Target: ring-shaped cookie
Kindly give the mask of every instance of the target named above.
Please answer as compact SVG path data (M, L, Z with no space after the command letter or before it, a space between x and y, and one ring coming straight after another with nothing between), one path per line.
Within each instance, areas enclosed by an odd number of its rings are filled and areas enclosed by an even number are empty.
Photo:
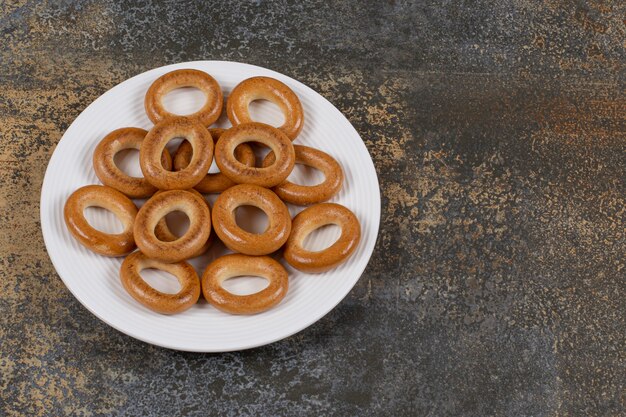
M167 118L181 116L167 111L162 102L163 97L172 90L184 87L195 87L202 91L206 96L206 100L201 109L194 113L190 114L184 116L197 121L204 126L208 126L212 124L219 118L222 111L223 103L223 96L221 88L215 79L208 74L202 71L191 69L182 69L167 73L155 80L146 93L144 104L146 112L151 121L156 124Z
M131 198L148 198L158 190L144 178L131 177L123 172L115 163L114 159L115 155L121 151L128 149L133 149L140 150L143 141L148 132L143 129L132 127L116 129L104 137L97 146L93 155L93 164L95 173L103 184L116 189ZM167 171L172 170L172 159L167 149L164 149L161 155L161 165Z
M286 180L272 189L283 201L298 205L308 205L327 201L340 191L344 177L342 169L336 160L329 155L317 149L300 145L294 145L296 164L301 164L312 167L320 171L324 174L325 178L323 182L319 184L311 186L299 185ZM273 152L269 152L263 161L262 166L269 166L274 163L275 159Z
M199 192L208 194L211 193L219 193L237 184L220 172L218 173L207 173L203 179L194 187ZM190 159L191 161L193 151L190 143L184 140L177 150L173 159L173 164L174 170L181 170L188 166ZM255 166L256 160L254 152L250 146L246 144L241 144L235 148L235 158L244 164L251 167ZM226 129L217 128L209 129L215 145L225 130Z
M99 254L112 257L123 256L133 251L136 247L133 235L133 225L138 211L134 203L127 196L109 186L89 185L78 189L70 195L64 206L64 219L69 231L82 245ZM111 211L123 223L124 229L120 234L111 234L102 232L92 227L84 217L84 210L89 207L99 207Z
M304 210L294 217L292 224L292 231L283 251L284 259L293 267L303 272L318 273L326 271L337 266L346 261L355 250L360 240L360 224L355 215L346 207L333 203L320 203ZM331 224L335 224L341 228L341 236L333 245L321 251L309 251L303 248L303 241L310 233L319 228Z
M167 223L166 216L160 219L155 228L155 235L158 239L162 241L171 242L177 240L179 237L174 234L170 229ZM213 233L210 233L208 238L205 244L195 253L190 258L194 258L201 255L207 251L212 244L213 238ZM210 211L210 206L208 201L195 189L189 189L188 191L193 193L206 202L207 206ZM157 195L166 191L157 191L156 195Z
M216 259L208 265L202 276L202 289L205 299L212 305L222 311L232 314L256 314L267 310L278 304L285 296L288 290L288 273L280 263L268 256L250 256L239 254L230 254ZM248 295L235 295L224 289L222 285L226 279L245 275L262 276L269 281L269 285L259 292Z
M296 138L302 129L304 124L304 114L302 106L298 97L289 87L280 81L269 77L259 76L247 79L238 84L232 91L227 100L227 115L233 126L254 121L249 114L249 107L250 103L256 100L268 100L275 104L281 109L285 120L283 124L278 128L292 141Z
M288 209L282 201L271 190L250 184L240 184L226 190L220 194L214 204L212 214L213 228L220 239L229 249L249 255L266 255L279 249L288 239L291 229L291 221ZM258 234L247 232L237 225L234 211L239 207L245 205L254 206L264 211L269 220L269 225L263 233Z
M168 263L149 258L138 250L125 258L120 269L120 278L124 288L135 300L151 310L164 314L173 314L187 310L198 301L201 291L200 279L192 266L188 262ZM181 289L175 294L164 293L150 286L140 275L141 271L149 268L165 271L175 276L179 282Z
M212 162L214 145L210 133L204 126L185 117L178 117L165 120L155 125L146 136L140 150L140 166L146 180L160 190L188 189L193 187L204 178ZM161 154L170 140L180 137L186 139L192 146L193 154L188 166L182 170L175 172L165 170L160 161Z
M244 183L257 185L263 187L273 187L283 182L291 172L295 163L295 151L292 143L282 132L266 124L254 122L239 125L224 132L217 143L215 151L215 161L222 173L236 183L240 184ZM254 166L248 166L237 160L234 154L237 147L245 142L258 142L270 148L276 156L275 163L267 167L258 168Z
M134 236L138 247L148 257L171 263L178 262L193 257L202 247L206 243L211 231L211 216L206 200L191 192L180 190L172 190L155 195L144 204L137 214L134 226ZM181 211L187 215L190 225L185 234L173 241L163 241L156 236L155 229L159 221L168 214L175 211Z

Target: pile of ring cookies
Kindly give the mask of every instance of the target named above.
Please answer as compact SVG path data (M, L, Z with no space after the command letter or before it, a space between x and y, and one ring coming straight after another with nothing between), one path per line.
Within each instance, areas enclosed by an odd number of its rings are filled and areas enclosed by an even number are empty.
M65 204L64 217L69 231L82 245L99 254L113 257L126 256L120 268L120 279L127 292L145 307L164 314L179 313L198 302L201 293L208 302L219 310L233 314L256 314L272 308L284 298L288 289L288 272L272 255L281 251L286 262L294 268L309 273L319 273L338 266L352 255L360 239L360 225L355 215L343 205L326 202L340 191L344 177L342 169L335 159L320 150L292 143L298 136L304 124L303 108L296 94L284 83L270 77L255 77L244 80L233 89L226 103L227 116L233 127L228 129L210 128L220 117L224 102L222 89L213 77L203 71L184 69L170 72L158 78L148 89L144 102L147 115L154 125L150 131L132 127L118 129L110 133L97 145L93 157L94 171L104 185L87 185L72 193ZM168 112L163 105L163 97L173 89L193 86L205 94L206 100L201 109L194 113L182 116ZM105 233L92 227L84 217L84 209L91 206L105 208L116 215L125 228L120 234ZM285 121L280 128L253 121L248 111L251 101L268 99L282 110ZM235 210L242 206L256 206L268 216L269 224L264 232L257 234L246 231L237 224ZM341 236L332 246L320 251L309 251L302 246L305 239L313 230L333 223L341 228ZM260 292L248 295L235 295L221 286L226 279L244 275L262 276L270 283ZM163 293L150 286L139 274L148 267L168 272L178 279L181 289L175 294ZM208 264L201 277L187 261L206 252L214 239L220 239L226 247L236 253L219 257ZM322 170L326 180L314 186L297 185L287 180L296 163ZM127 149L137 149L143 178L129 177L114 162L115 154ZM187 231L180 238L169 229L165 216L176 211L182 212L190 219ZM257 167L254 148L261 144L271 150ZM173 156L168 152L166 145L174 138L184 138ZM285 203L307 207L292 219ZM212 208L202 194L219 194ZM208 173L214 158L220 173ZM132 199L147 199L139 210Z

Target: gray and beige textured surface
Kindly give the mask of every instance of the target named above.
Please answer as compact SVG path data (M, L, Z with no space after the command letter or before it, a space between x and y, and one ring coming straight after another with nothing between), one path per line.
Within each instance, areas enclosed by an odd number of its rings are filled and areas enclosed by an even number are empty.
M625 7L618 2L549 0L489 1L248 2L74 1L42 2L9 0L0 3L0 415L166 415L283 416L534 415L626 415L626 185ZM350 295L321 321L297 335L266 347L230 354L188 354L156 348L120 334L95 318L72 297L49 262L39 229L39 193L47 161L67 126L91 101L126 78L160 65L198 59L234 60L261 65L292 76L320 92L346 115L363 137L379 173L383 205L379 239L371 263Z

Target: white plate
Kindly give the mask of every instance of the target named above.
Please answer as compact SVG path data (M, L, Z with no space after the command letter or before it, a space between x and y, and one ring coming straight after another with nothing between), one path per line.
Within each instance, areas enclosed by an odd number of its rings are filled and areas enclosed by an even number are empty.
M177 350L208 352L234 351L265 345L292 335L317 321L338 304L349 292L358 280L366 266L374 248L378 232L380 213L379 187L375 168L362 139L344 116L322 96L299 82L279 73L256 66L232 62L198 61L167 66L151 70L123 82L102 95L84 110L69 127L51 157L43 184L41 198L41 218L43 235L49 255L59 275L72 293L88 310L115 329L145 342ZM205 71L217 79L226 97L236 84L249 77L263 75L281 80L293 89L303 104L305 115L304 129L294 143L320 148L338 160L345 172L343 190L332 201L345 205L356 214L362 226L362 238L356 251L347 263L324 274L305 274L288 267L290 288L286 297L277 307L255 316L235 316L220 312L203 301L184 313L168 316L154 313L136 302L123 289L118 274L122 259L102 257L89 251L75 241L66 228L63 218L63 206L69 195L80 186L100 183L92 167L92 154L98 142L109 132L120 127L133 126L150 129L152 125L145 113L143 105L145 91L156 78L170 71L183 68L192 68ZM166 97L166 106L176 112L190 112L201 105L203 96L197 91L187 89L174 91ZM113 215L103 210L89 209L87 215L92 224L106 231L115 232L117 222ZM266 102L251 105L251 111L257 120L275 123L283 118L277 108ZM322 229L310 238L310 248L322 248L331 244L340 235L336 229ZM236 279L226 287L243 294L253 291L264 280L258 279ZM176 291L176 280L164 278L163 274L148 272L146 280L162 290ZM191 261L200 274L212 259L227 251L219 244L205 255ZM313 183L318 177L307 170L298 168L290 178L302 183ZM128 157L122 161L128 171L139 173L136 161ZM292 216L301 211L301 207L289 206ZM224 117L218 123L225 127L229 124Z

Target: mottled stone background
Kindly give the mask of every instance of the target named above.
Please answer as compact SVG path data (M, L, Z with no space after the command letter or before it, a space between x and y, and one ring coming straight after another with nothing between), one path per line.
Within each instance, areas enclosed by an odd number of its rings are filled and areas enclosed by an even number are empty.
M625 240L626 115L625 74L626 9L623 2L538 0L311 2L70 1L46 2L0 0L0 415L216 415L233 416L584 415L626 415L626 298ZM48 159L66 128L91 101L127 77L166 64L198 59L220 59L247 62L280 71L311 86L337 106L361 133L379 172L383 206L379 241L369 266L351 294L329 315L299 334L269 346L232 354L189 354L152 347L113 330L86 311L65 288L49 260L40 234L39 193Z

